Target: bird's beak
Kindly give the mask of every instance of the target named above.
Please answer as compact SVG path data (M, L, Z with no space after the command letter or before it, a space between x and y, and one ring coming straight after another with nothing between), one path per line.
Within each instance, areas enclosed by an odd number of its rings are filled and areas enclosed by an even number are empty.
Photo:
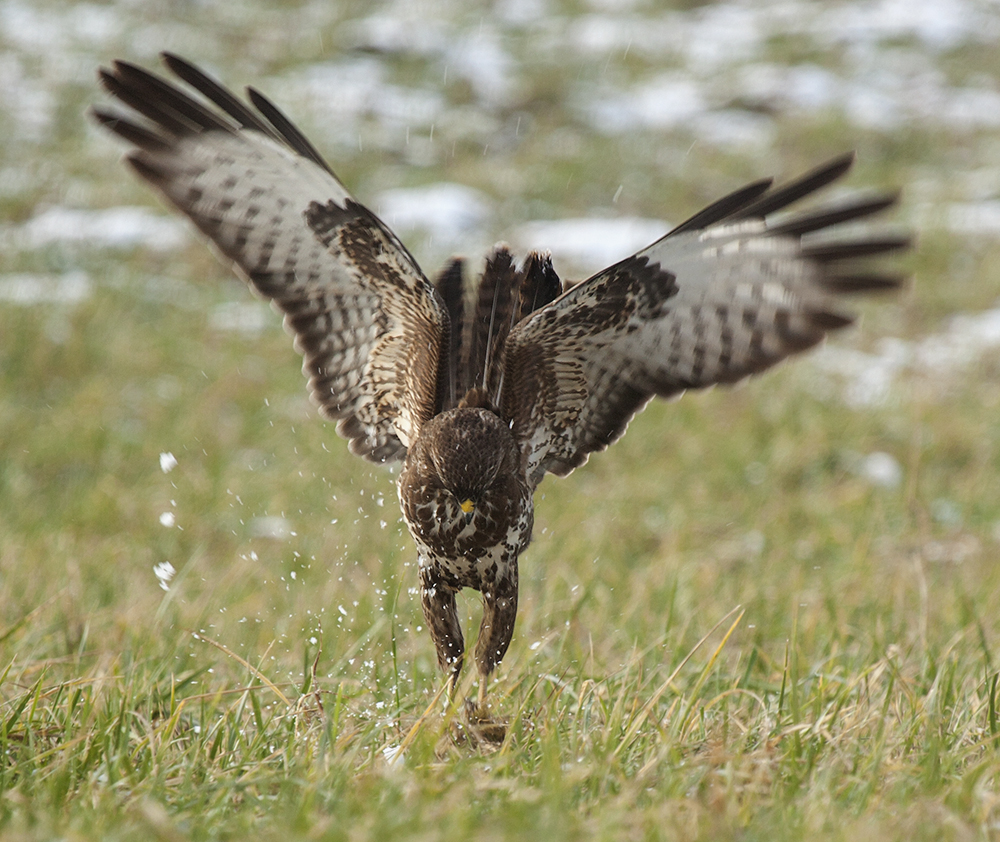
M464 514L466 524L469 524L473 519L475 508L474 502L470 499L467 499L461 502L460 506Z

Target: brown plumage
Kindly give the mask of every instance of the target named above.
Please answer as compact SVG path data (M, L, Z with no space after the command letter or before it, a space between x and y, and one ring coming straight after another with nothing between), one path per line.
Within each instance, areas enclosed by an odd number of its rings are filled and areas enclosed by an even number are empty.
M547 255L531 254L519 265L503 246L489 255L478 287L467 294L462 260L451 261L432 284L391 230L351 196L308 140L263 95L249 88L250 107L182 58L164 54L167 67L209 101L193 97L172 83L124 61L99 74L105 88L144 120L96 107L93 117L131 144L126 161L207 236L255 290L279 306L302 354L312 397L357 454L376 462L404 460L397 485L404 517L418 549L421 601L441 665L456 681L465 655L454 595L465 586L483 592L484 614L475 656L482 683L507 651L517 610L517 560L531 538L534 490L547 472L565 475L620 437L631 418L653 397L739 380L809 347L853 319L841 309L842 294L895 288L902 279L859 262L907 246L906 236L825 233L833 226L862 219L894 204L895 194L856 196L770 221L771 215L834 181L849 169L853 156L842 156L777 190L760 180L717 201L643 250L564 292Z

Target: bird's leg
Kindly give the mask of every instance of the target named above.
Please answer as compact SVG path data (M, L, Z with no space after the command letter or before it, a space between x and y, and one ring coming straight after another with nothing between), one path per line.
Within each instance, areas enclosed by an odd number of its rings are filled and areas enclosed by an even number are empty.
M488 686L488 676L481 673L479 674L477 703L479 710L484 711L486 710L486 698Z
M486 692L489 675L505 655L512 637L517 610L518 590L517 566L509 574L498 578L487 586L483 586L483 617L475 652L475 657L479 674L479 684L478 703L480 715L486 716Z
M449 684L448 693L449 701L453 699L463 664L464 642L457 611L455 595L456 591L442 582L429 567L421 565L419 577L422 609L436 650L439 667L449 675Z

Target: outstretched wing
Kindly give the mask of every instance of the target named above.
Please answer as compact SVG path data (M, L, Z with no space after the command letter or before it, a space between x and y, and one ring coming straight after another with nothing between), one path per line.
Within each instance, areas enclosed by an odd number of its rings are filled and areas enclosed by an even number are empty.
M204 232L254 289L279 307L303 357L311 394L324 416L338 421L337 432L349 439L351 451L377 462L400 458L435 410L442 345L447 342L448 320L442 301L407 250L376 216L355 201L311 144L275 106L252 88L247 91L255 110L192 65L174 55L163 54L167 67L208 99L214 108L154 74L123 61L100 71L100 80L110 93L147 120L94 108L95 119L134 145L126 158L133 168Z
M576 286L516 326L507 341L502 409L521 447L529 478L535 486L548 471L563 476L620 437L633 416L654 396L671 396L687 389L734 382L818 343L828 331L843 327L854 319L838 306L841 294L897 287L901 277L865 270L856 260L907 246L906 236L808 235L882 210L895 202L896 194L858 197L774 220L769 215L840 177L854 161L850 154L837 159L781 189L770 189L770 180L754 183L710 206L649 247Z

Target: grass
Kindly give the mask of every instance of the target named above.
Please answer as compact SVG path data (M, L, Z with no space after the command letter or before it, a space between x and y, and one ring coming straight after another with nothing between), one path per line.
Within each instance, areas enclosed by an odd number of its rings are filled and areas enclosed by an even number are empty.
M1000 833L1000 724L998 716L1000 553L1000 378L990 358L946 381L906 374L887 403L857 411L824 393L810 364L795 362L748 384L649 407L619 443L565 480L546 480L536 497L536 539L521 561L521 607L513 643L490 693L497 712L510 721L509 738L497 748L456 740L417 599L415 553L399 517L392 474L357 461L308 405L296 356L274 317L257 333L222 330L212 314L250 299L199 243L174 253L56 246L0 254L2 273L85 271L94 294L75 305L0 305L0 830L3 839L510 839L996 839ZM776 115L777 148L754 158L695 144L683 133L597 137L565 106L577 82L597 79L599 68L532 52L524 34L505 46L529 69L517 110L493 115L493 129L442 125L427 163L415 164L393 143L328 147L306 118L302 122L363 200L386 186L456 179L497 198L497 235L526 218L602 211L672 218L763 172L793 173L846 148L861 147L856 184L911 184L923 201L927 174L984 166L992 148L987 134L953 138L921 126L899 136L863 132L834 115ZM98 207L151 201L118 169L113 148L79 122L94 89L78 83L56 90L56 131L37 148L15 136L2 150L3 164L35 175L0 198L7 220L23 221L50 202ZM992 307L1000 290L994 242L931 229L905 264L919 280L897 299L864 304L862 325L836 341L868 349L883 335L917 339L942 329L951 313ZM235 82L255 77L240 46L276 24L270 17L251 25L198 8L195 44ZM414 55L382 57L391 81L439 85L440 67ZM881 450L903 468L900 485L880 488L857 474L858 458ZM956 80L990 72L991 52L950 50L942 59ZM293 36L307 63L329 56L338 30L321 21L327 48L300 27ZM789 51L836 67L843 54L779 40L770 47L777 62ZM257 62L278 75L289 60L287 46L266 33ZM137 33L164 23L169 48L181 24L136 8ZM485 154L484 138L519 121L519 141ZM634 79L657 67L633 57L610 71ZM453 75L445 94L458 107L476 99ZM462 602L466 629L479 623L475 594ZM177 573L164 591L153 569L166 561ZM128 40L102 46L100 60L128 51ZM168 451L178 462L168 473L159 464Z

